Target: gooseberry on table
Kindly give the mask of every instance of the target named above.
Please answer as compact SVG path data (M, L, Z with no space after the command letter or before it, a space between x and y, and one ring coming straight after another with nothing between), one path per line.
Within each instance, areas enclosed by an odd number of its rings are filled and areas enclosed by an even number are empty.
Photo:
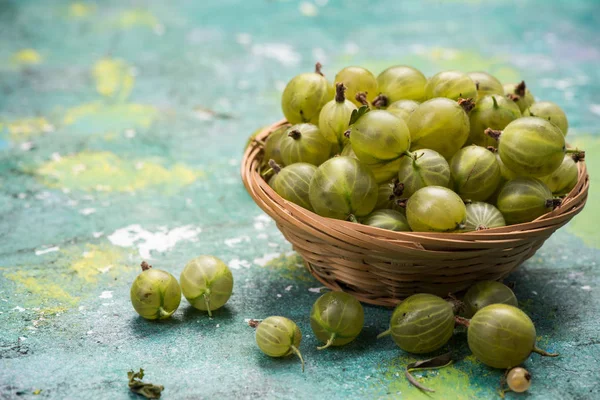
M267 355L271 357L284 357L294 354L300 358L303 373L304 371L304 361L301 353L298 349L302 339L301 331L293 321L287 318L280 316L271 316L259 323L256 329L256 342L260 350Z
M312 210L309 198L309 190L310 182L316 171L317 167L311 164L305 163L295 163L283 168L282 168L272 160L269 164L275 172L275 175L269 183L273 190L283 198L296 204L308 210Z
M425 89L425 94L427 99L440 98L446 98L454 100L457 100L461 98L465 99L469 98L473 100L477 100L477 89L473 79L463 72L452 70L440 72L430 78L427 82Z
M506 226L505 220L501 212L496 207L491 204L483 202L473 202L466 204L466 217L465 228L461 231L466 232L477 231L500 227Z
M493 281L480 281L468 289L463 299L464 309L464 315L466 318L470 318L483 308L492 304L506 304L516 307L519 305L516 297L512 290L501 282Z
M359 301L350 294L343 292L328 292L319 297L313 306L310 315L310 319L311 327L316 337L326 344L316 348L322 350L332 346L341 346L351 342L358 336L362 329L364 324L364 313L363 308Z
M332 144L321 134L319 129L316 125L305 123L291 126L287 130L284 135L280 140L280 153L284 165L289 165L300 162L306 162L317 166L321 164L329 158Z
M187 263L182 272L180 278L182 292L190 304L195 308L202 311L207 311L209 316L212 316L212 311L219 309L228 301L232 293L233 285L233 276L231 271L225 263L216 257L207 255L202 255L191 260Z
M450 164L450 169L453 180L455 192L465 200L480 201L484 201L492 195L502 180L500 168L496 160L496 156L486 148L475 145L471 145L463 148L456 153L452 158Z
M286 86L282 95L281 104L284 116L292 124L309 123L317 124L320 112L323 107L333 96L333 88L321 72L321 64L317 62L314 73L305 73L295 76Z
M130 290L130 296L132 304L136 312L145 319L153 320L160 319L165 319L169 317L176 311L180 304L181 298L181 289L179 284L173 275L165 271L153 268L145 261L141 263L142 272L136 278L133 283Z
M406 206L406 215L410 228L416 232L453 232L457 230L463 229L466 217L466 208L461 198L450 189L438 186L427 186L414 193L408 200Z

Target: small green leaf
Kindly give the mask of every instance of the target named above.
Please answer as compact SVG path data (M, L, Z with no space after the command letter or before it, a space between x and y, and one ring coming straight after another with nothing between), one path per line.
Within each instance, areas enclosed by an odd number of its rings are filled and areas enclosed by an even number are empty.
M354 109L352 112L350 120L349 125L353 125L357 120L365 114L370 111L369 107L365 105L363 105L358 109Z

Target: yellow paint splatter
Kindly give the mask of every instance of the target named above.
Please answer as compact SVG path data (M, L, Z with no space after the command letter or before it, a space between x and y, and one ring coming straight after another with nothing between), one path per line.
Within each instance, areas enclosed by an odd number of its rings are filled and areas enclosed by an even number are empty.
M138 127L143 128L148 128L158 117L158 111L154 106L132 103L106 104L97 102L83 104L69 109L65 112L63 119L65 125L81 124L83 128L97 130L89 133L96 133L100 129L104 131L108 130L134 128Z
M92 74L96 84L96 90L103 96L124 100L128 97L133 87L135 81L133 68L124 61L119 59L105 58L95 63L92 70Z
M8 122L6 127L13 141L24 141L29 139L32 137L51 132L54 130L54 126L48 122L48 120L42 117L34 117L30 118L24 118ZM0 132L2 129L0 125Z
M43 165L37 170L37 174L45 184L51 187L66 188L73 190L131 192L153 186L162 186L167 193L174 192L177 188L188 185L203 175L201 171L194 171L181 164L177 164L169 169L158 163L148 160L124 160L109 152L90 152L86 151L51 161Z
M303 264L302 258L297 254L288 255L283 252L280 256L266 263L263 267L277 271L284 278L292 280L298 280L306 282L310 282L314 280Z
M21 291L25 291L35 296L40 301L33 304L44 304L49 301L53 300L71 306L76 304L79 298L71 295L58 283L62 278L59 273L56 277L44 274L39 274L38 271L19 270L15 272L6 274L7 278L18 284Z
M77 276L89 283L94 283L98 281L98 277L105 274L110 277L115 277L127 269L129 264L126 255L122 249L107 245L102 245L86 244L82 254L80 248L70 248L61 251L63 255L69 259L75 260L71 264L70 268L77 273Z
M160 22L156 16L146 10L140 9L133 9L124 11L120 14L116 22L119 27L123 29L130 29L136 27L148 27L155 30L161 26Z
M12 59L13 63L23 66L28 65L34 65L42 63L43 58L36 50L32 49L23 49L13 54Z
M89 4L82 2L75 2L70 5L68 11L70 17L75 19L87 17L96 11L96 6L93 4Z

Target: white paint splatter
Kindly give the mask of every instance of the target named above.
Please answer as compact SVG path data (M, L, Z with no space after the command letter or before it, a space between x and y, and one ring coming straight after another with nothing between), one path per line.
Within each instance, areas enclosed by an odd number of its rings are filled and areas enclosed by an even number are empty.
M277 243L269 242L267 245L270 247L271 247L275 248L279 246L278 245Z
M231 166L237 166L239 164L239 160L238 160L234 158L233 158L229 160L228 163Z
M113 297L112 295L112 291L103 291L99 297L100 298L105 299L109 299Z
M327 288L323 286L321 287L311 288L307 289L310 291L308 292L317 293L321 293L322 291L322 289L327 289Z
M216 328L219 328L220 326L220 324L216 324Z
M233 247L238 244L245 242L250 242L250 237L246 236L242 236L238 237L226 239L225 238L224 243L229 247Z
M280 294L275 295L279 298L280 298L283 296Z
M536 291L532 291L532 294L537 295L538 295L538 292Z
M20 306L17 306L12 309L15 310L19 312L24 312L26 309Z
M90 215L96 212L97 210L94 208L87 208L80 210L80 212L83 215Z
M273 59L288 67L294 66L299 64L301 60L301 55L297 52L294 49L291 45L283 43L266 43L264 44L256 44L252 46L252 53L257 56L261 56L265 58Z
M252 40L252 38L250 34L246 33L240 33L236 35L236 39L237 43L238 43L245 46L251 44Z
M312 17L316 16L318 14L318 10L316 6L314 4L307 2L303 2L299 5L299 9L301 13L305 16Z
M315 4L319 6L323 7L328 4L329 0L315 0Z
M94 331L90 330L86 332L88 336L89 335L93 334L93 332Z
M126 129L124 132L125 137L129 139L131 139L135 137L136 135L136 131L133 129Z
M595 114L600 116L600 104L590 104L589 108L591 112Z
M144 229L138 224L134 224L118 229L112 234L107 237L112 244L122 247L131 247L136 246L141 257L147 259L152 259L151 254L153 250L161 253L171 249L180 241L196 241L198 236L201 232L201 228L189 225L178 227L170 230L166 227L159 227L157 232L151 232Z
M591 289L591 286L587 285L583 286L582 285L581 289L587 291L591 291L592 287Z
M254 263L260 266L264 266L269 262L277 258L282 254L279 253L267 253L262 256L262 257L254 259Z
M99 238L103 236L104 234L104 232L93 232L92 235L94 238Z
M27 142L25 142L20 145L21 150L26 151L27 151L31 150L34 146L33 142L29 141Z
M234 258L236 259L232 259L228 264L230 268L235 269L245 268L249 268L251 267L251 263L250 262L246 260L242 260L238 258Z
M36 249L35 254L38 256L49 253L56 252L60 250L60 247L56 246L47 248L43 249L37 250Z
M97 268L98 271L103 274L107 273L113 266L114 265L109 265L107 266L106 266L102 268Z
M61 161L62 157L61 156L58 152L55 152L51 154L51 159L56 162Z
M264 233L260 233L262 234L259 234L255 237L258 239L263 239L263 240L268 238L268 235Z
M293 285L290 285L286 287L285 290L286 291L290 291L293 287Z

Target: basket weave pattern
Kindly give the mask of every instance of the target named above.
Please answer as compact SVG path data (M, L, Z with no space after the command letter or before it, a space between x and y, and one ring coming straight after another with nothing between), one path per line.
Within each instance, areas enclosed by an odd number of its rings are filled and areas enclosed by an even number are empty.
M344 290L363 302L378 305L393 306L409 295L425 292L443 296L464 290L477 281L502 279L526 260L534 255L548 237L582 210L587 199L589 180L585 162L578 163L579 177L576 186L564 199L561 206L531 222L469 233L456 233L394 232L355 223L325 218L285 200L272 190L260 175L259 169L262 160L264 141L270 133L287 122L281 121L260 132L245 152L241 167L242 179L249 193L260 208L275 220L277 227L303 258L308 269L319 281L333 290Z

